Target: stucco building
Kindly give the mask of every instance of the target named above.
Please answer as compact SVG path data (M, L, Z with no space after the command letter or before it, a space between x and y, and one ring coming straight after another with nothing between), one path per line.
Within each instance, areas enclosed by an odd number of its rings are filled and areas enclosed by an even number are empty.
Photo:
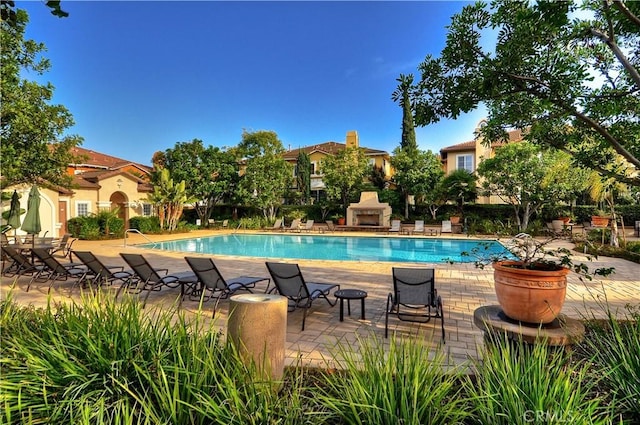
M325 189L321 167L323 159L330 155L335 155L336 153L349 147L361 147L370 164L381 169L384 174L386 179L390 179L393 173L390 161L390 156L388 152L360 146L359 137L357 131L347 131L345 143L334 142L332 141L314 145L288 150L283 156L286 161L296 165L299 153L302 151L309 155L311 166L311 190L314 198L317 200L321 191ZM294 166L294 178L297 169Z
M67 172L74 177L71 189L44 183L38 185L41 197L40 208L40 216L42 225L41 236L58 237L67 232L67 221L71 218L96 213L102 210L117 211L120 218L125 219L125 226L128 226L128 220L132 217L143 215L152 215L152 206L145 200L152 190L149 180L150 167L123 159L79 147L73 148L73 154L82 158L82 162L68 165ZM21 208L26 210L30 185L23 184L5 188L3 192L11 192L15 189L20 195ZM3 205L3 209L8 209L9 205L7 201L7 205ZM18 230L18 234L25 233Z

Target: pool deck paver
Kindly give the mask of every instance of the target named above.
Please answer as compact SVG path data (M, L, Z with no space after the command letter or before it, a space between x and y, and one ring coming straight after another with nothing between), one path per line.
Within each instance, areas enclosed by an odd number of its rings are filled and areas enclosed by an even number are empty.
M469 358L477 358L477 348L484 343L482 332L473 325L473 313L479 306L497 304L493 286L492 268L478 269L472 264L448 264L296 260L307 280L339 283L343 289L348 288L366 290L366 320L359 320L359 305L343 322L339 321L338 305L332 308L323 300L316 300L307 317L305 331L301 331L302 311L298 310L287 315L287 365L317 366L335 365L336 343L357 350L358 338L374 335L383 340L387 296L392 287L391 272L392 267L426 266L436 268L436 285L444 303L446 343L441 345L440 320L419 324L389 318L390 337L394 332L397 338L412 338L432 347L441 347L453 364L466 364ZM613 276L582 282L573 272L569 277L567 297L562 313L572 317L604 317L603 303L606 299L610 308L619 315L624 315L626 304L640 305L640 265L622 259L601 257L587 264L591 267L610 266L617 268ZM143 253L154 267L167 268L172 272L188 270L183 253L142 249L134 245L147 242L141 235L128 235L126 247L122 239L105 241L75 241L74 250L90 250L106 264L125 265L118 253L124 252ZM215 255L215 261L224 276L242 275L269 276L264 261L293 261L289 260L225 256ZM25 292L29 277L17 280L3 276L0 285L0 297L5 298L14 282L13 299L20 304L46 305L48 285L34 283L29 292ZM77 287L70 293L72 282L55 283L50 295L53 300L69 302L80 298L82 290ZM171 306L177 299L180 290L165 289L151 293L147 306ZM204 237L219 234L226 231L197 230L187 234L145 236L153 241L172 239ZM229 302L222 299L212 324L225 331ZM190 314L198 313L198 302L184 299L181 309ZM211 303L204 303L205 320L211 320ZM258 292L267 288L258 284ZM576 261L584 256L575 253ZM569 242L556 242L568 246Z

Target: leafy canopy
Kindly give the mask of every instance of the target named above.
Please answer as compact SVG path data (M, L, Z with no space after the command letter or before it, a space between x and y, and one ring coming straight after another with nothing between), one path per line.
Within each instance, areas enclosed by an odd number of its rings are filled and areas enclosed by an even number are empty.
M205 147L202 140L195 139L190 142L181 142L176 144L174 148L154 154L154 165L161 165L169 170L174 180L186 182L186 192L188 197L196 201L196 210L200 219L205 223L209 219L214 206L222 201L231 194L237 184L238 168L235 156L230 152L211 146Z
M282 156L284 148L276 133L272 131L244 132L242 136L242 140L236 148L236 154L247 162L240 183L239 197L249 204L262 210L264 217L270 220L274 219L277 211L293 179L293 166L286 162Z
M480 2L464 7L461 13L454 15L448 29L446 45L438 59L428 55L420 67L421 79L415 87L416 121L418 125L427 125L445 118L455 118L478 107L483 102L488 108L488 122L481 130L487 141L504 139L508 128L530 129L526 138L537 143L550 145L569 153L583 165L627 183L640 186L640 175L627 172L629 168L640 170L640 76L638 72L640 60L640 3L615 0L574 2L495 0L490 5ZM617 155L625 159L625 167L614 166Z
M0 48L2 68L1 77L0 128L3 186L21 183L36 183L42 180L69 187L72 179L66 173L67 164L75 162L70 149L80 144L83 140L78 136L63 136L65 130L75 125L71 114L63 105L50 103L53 97L54 88L51 82L43 85L25 79L21 76L31 72L41 75L50 69L50 62L41 55L46 49L44 44L23 38L28 21L28 14L22 9L12 10L6 2L2 5L3 20L0 24L1 35ZM5 15L10 15L11 19L4 20Z
M478 167L478 174L483 178L482 187L484 196L496 195L504 202L512 206L520 230L525 231L528 227L531 216L539 211L545 204L554 203L564 200L570 200L574 193L585 187L582 178L585 174L574 167L570 167L567 155L556 150L544 150L533 144L526 142L508 144L497 149L494 157L482 161Z
M339 151L333 156L329 155L323 159L321 171L323 175L323 179L329 199L336 200L340 202L343 209L346 209L351 200L356 198L363 186L366 177L370 171L370 166L363 150L359 147L351 146Z
M405 218L408 218L408 196L412 195L420 200L425 198L426 195L435 188L444 175L441 162L435 154L430 151L415 150L399 147L394 150L394 154L391 159L391 163L394 168L395 172L392 179L400 189L405 196Z

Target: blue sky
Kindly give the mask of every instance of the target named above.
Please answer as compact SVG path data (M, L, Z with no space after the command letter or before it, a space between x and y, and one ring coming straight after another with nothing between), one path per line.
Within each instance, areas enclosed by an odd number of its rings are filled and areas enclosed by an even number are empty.
M444 45L449 18L462 9L463 2L410 1L406 2L272 2L218 1L172 2L139 1L99 2L62 1L62 6L71 16L62 19L52 16L42 2L16 2L18 8L26 9L31 17L26 37L45 43L52 68L43 78L56 86L54 102L67 106L77 123L69 132L84 137L83 147L149 165L153 152L173 147L177 143L199 138L209 146L235 146L241 139L242 131L275 130L286 149L330 141L344 142L347 130L358 130L361 146L391 151L400 143L402 109L390 99L400 73L418 75L417 67L427 54L438 55ZM470 140L483 111L477 111L452 122L446 121L416 130L419 147L436 151L445 146Z

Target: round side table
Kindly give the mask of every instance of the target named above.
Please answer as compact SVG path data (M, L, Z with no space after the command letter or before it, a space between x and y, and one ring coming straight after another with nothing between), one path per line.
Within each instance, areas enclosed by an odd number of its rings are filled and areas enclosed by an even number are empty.
M348 315L350 315L350 301L361 299L361 320L365 320L365 298L369 295L365 291L353 289L344 289L342 290L337 290L334 294L339 301L340 299L340 321L342 322L344 319L344 300L347 300L348 311Z

